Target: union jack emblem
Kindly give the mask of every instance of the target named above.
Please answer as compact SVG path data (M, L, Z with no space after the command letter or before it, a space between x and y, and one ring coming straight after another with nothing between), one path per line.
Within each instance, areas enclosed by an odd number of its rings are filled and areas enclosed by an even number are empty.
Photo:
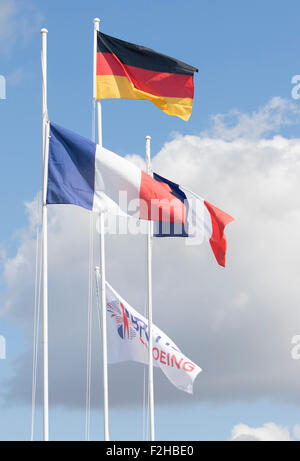
M136 331L132 322L126 312L126 310L123 304L117 300L107 303L107 310L111 315L111 317L115 319L119 336L123 339L127 339L132 340L136 335Z

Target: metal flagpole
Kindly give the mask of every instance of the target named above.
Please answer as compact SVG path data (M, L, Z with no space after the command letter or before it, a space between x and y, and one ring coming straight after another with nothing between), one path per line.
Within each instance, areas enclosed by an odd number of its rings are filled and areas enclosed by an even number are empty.
M153 356L152 351L153 347L152 328L152 254L153 232L153 222L148 220L147 239L147 284L148 306L148 324L149 340L148 347L149 345L148 354L149 363L148 368L148 381L149 401L150 423L150 440L153 441L155 440L155 431L154 408L154 394L153 371ZM151 137L146 135L146 159L147 173L152 176L151 160L150 147Z
M101 285L101 296L102 318L102 351L103 373L104 406L104 441L110 441L109 428L109 420L108 397L108 381L107 358L107 337L106 314L106 286L105 263L105 250L104 217L104 212L100 210L100 227L100 263ZM102 118L101 101L96 99L97 96L96 91L96 79L97 57L97 31L99 31L100 19L95 17L94 22L94 100L96 100L97 114L97 121L98 143L102 147Z
M47 217L46 194L47 189L48 161L48 152L49 128L47 110L47 29L41 29L41 54L42 76L42 144L43 166L43 196L42 219L42 259L43 281L43 435L44 441L49 441L49 419L48 384L48 277L47 242Z

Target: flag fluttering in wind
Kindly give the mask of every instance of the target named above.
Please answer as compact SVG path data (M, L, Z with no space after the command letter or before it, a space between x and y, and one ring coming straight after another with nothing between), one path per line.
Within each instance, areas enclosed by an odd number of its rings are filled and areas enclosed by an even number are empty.
M173 196L170 190L128 160L106 149L71 131L52 123L50 124L50 134L48 172L47 204L70 204L77 205L92 211L108 211L112 213L130 216L145 220L165 220L171 222L183 223L185 218L185 208L183 203Z
M157 221L155 235L159 237L170 236L194 237L209 241L215 256L220 265L225 266L226 244L226 239L224 235L224 228L233 218L187 189L156 174L152 177L126 159L70 131L51 123L50 132L48 171L47 204L70 204L77 205L92 211L108 211L112 214L122 215L139 219Z
M148 320L144 317L133 308L106 282L107 318L108 363L116 363L126 361L133 361L148 364L148 345L149 337ZM158 328L152 324L152 329L153 347L152 352L154 365L160 368L171 382L179 389L192 394L193 388L193 383L201 369L184 355L172 341L169 337Z
M156 52L148 48L123 41L98 31L97 42L96 92L96 99L119 98L143 100L148 100L152 102L160 109L168 114L177 116L187 121L191 115L194 93L193 75L198 69L175 59Z
M224 232L226 225L235 220L231 216L208 202L198 195L186 188L168 180L159 175L154 172L153 176L156 180L166 185L175 196L185 204L186 212L185 214L186 218L184 224L176 223L170 223L161 221L154 223L154 237L187 237L197 239L200 243L204 240L209 241L218 264L225 267L227 242Z

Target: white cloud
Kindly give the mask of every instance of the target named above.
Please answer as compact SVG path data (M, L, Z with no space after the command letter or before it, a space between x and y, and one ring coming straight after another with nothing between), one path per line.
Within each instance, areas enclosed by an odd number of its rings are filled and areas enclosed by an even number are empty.
M241 291L234 297L232 301L232 305L239 309L242 308L247 307L245 306L249 305L249 297L247 293L243 291Z
M300 426L299 424L295 424L293 429L294 435L297 440L300 440Z
M289 429L286 427L282 427L272 422L264 424L262 427L257 428L253 428L244 424L239 424L235 426L232 430L231 440L234 441L290 441L292 440Z
M257 139L270 133L280 129L283 125L289 125L295 122L295 116L299 116L300 112L297 105L289 100L278 97L273 97L266 105L249 115L236 110L232 110L226 114L217 114L212 117L213 123L213 127L211 131L206 134L219 138L230 141L238 138Z
M1 0L0 7L0 52L9 54L15 45L26 44L39 29L42 23L43 17L31 0Z
M167 143L153 159L154 171L189 187L212 203L234 216L236 220L227 228L228 246L227 269L217 266L209 246L189 247L180 239L155 239L153 256L154 296L154 322L180 346L184 353L203 368L203 372L196 382L193 399L172 387L161 374L156 373L156 399L165 401L173 399L187 403L199 399L216 401L247 400L264 397L299 403L300 361L292 360L290 354L291 337L300 332L298 257L300 214L299 178L300 174L300 140L281 137L251 139L240 134L230 141L223 139L218 131L210 136L179 136ZM52 402L80 406L84 401L84 385L87 315L89 213L76 207L49 207L49 283L50 385ZM23 326L31 346L35 247L31 217L31 225L20 234L20 246L14 258L4 260L4 280L6 288L5 316ZM145 236L108 236L106 240L107 276L111 284L136 308L142 311L145 305ZM142 401L143 369L138 363L110 367L110 383L111 402L116 404ZM30 400L31 354L27 353L16 363L16 380L7 384L9 398ZM263 123L270 128L294 114L294 109L284 115L289 103L276 99L278 117L274 120L269 103L261 112L270 114ZM99 347L97 325L95 321L93 370L95 383L100 382ZM262 121L255 115L247 116L254 131ZM98 239L95 233L95 262L98 257ZM98 390L94 395L96 405L101 401Z

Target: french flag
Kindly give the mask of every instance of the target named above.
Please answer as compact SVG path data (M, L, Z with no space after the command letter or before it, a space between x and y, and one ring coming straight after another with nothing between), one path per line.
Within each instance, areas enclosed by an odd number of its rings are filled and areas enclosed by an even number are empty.
M56 124L50 123L50 130L47 194L47 204L71 204L79 206L91 211L107 211L111 213L133 217L139 219L156 221L155 236L160 237L170 236L195 237L208 239L219 264L225 266L226 242L224 234L224 228L233 218L186 189L156 174L152 177L126 159L79 135Z
M155 180L165 184L169 188L173 195L177 197L185 205L185 219L184 224L160 221L154 223L154 237L188 237L197 239L200 243L203 241L209 241L218 264L225 267L227 242L224 232L226 225L235 220L231 216L208 202L198 195L183 186L181 186L155 173L153 175Z

